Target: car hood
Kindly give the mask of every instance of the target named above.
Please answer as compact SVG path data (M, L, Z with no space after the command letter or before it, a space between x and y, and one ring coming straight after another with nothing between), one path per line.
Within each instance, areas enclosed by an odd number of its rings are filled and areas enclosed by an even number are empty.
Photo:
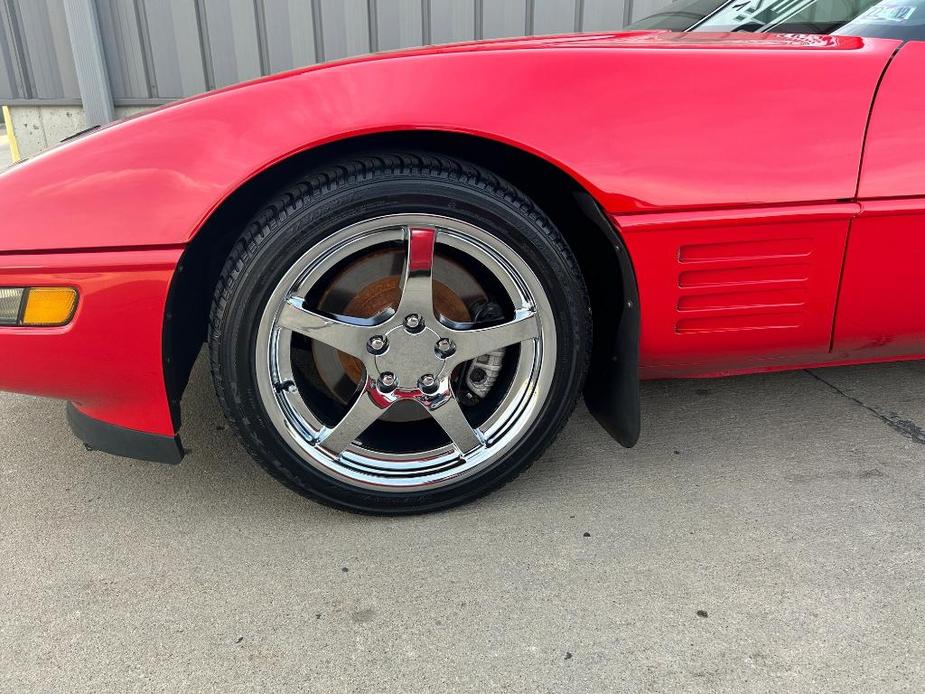
M471 42L429 47L379 54L385 56L413 53L434 53L459 51L576 48L637 48L641 47L660 48L716 48L720 47L768 49L779 48L789 49L800 48L854 49L861 45L863 39L853 36L732 32L673 32L661 30L574 34L566 35L538 36Z
M853 36L795 34L707 33L672 32L660 30L590 33L509 38L464 42L451 44L400 49L350 57L295 69L239 83L172 102L160 108L168 108L218 93L243 88L253 84L285 78L295 75L365 62L402 59L443 54L531 50L586 49L715 49L719 48L767 50L781 49L828 50L854 50L864 46L864 39Z

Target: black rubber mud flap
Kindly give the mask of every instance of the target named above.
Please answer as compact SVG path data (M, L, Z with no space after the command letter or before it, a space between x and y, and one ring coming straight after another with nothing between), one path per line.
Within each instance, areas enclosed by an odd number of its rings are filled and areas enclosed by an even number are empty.
M80 412L71 402L67 404L67 421L74 434L83 441L88 450L97 450L116 455L145 461L169 464L179 464L184 456L184 450L178 436L164 436L127 429L94 419Z
M583 211L595 223L610 241L622 278L622 307L613 305L606 293L596 292L602 305L594 313L594 344L589 375L584 392L585 401L591 413L610 435L623 446L628 448L634 446L639 439L641 427L639 353L640 331L640 311L636 278L628 252L619 233L593 199L587 193L577 193L576 198ZM604 277L609 276L603 268Z

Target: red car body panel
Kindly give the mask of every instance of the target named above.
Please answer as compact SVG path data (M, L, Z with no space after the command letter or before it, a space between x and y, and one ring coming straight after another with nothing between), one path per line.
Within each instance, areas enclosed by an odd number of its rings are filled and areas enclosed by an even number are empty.
M69 325L57 328L0 328L0 389L70 400L88 416L135 430L168 435L174 434L164 381L161 343L166 296L182 247L138 251L58 253L0 256L0 286L71 286L80 293L77 312Z
M898 51L883 79L873 107L866 142L858 193L863 211L852 225L844 271L833 345L833 358L855 357L867 359L895 357L925 352L925 322L921 308L925 303L925 135L925 42L908 42Z
M440 49L338 63L231 88L139 116L59 147L0 177L0 205L7 213L2 250L55 250L79 247L104 248L185 243L193 237L207 215L247 179L293 153L354 135L401 130L431 130L473 134L508 143L540 155L572 175L611 213L839 200L854 197L864 132L875 87L897 41L828 37L804 43L771 36L738 37L729 46L708 36L696 41L667 34L642 34L610 38L513 41L477 46L478 50Z
M862 213L852 224L843 278L834 338L834 358L854 357L867 359L900 356L925 352L925 265L925 197L862 202Z
M774 364L804 363L828 357L840 274L850 220L860 209L856 203L828 204L715 212L654 214L616 218L636 267L643 320L640 349L642 375L649 378L688 375L700 371L745 371Z
M910 42L904 44L890 64L890 68L883 77L871 115L858 194L863 200L906 196L920 196L925 194L923 179L923 163L925 159L925 42Z
M838 359L852 360L858 320L837 300L845 249L856 242L864 254L864 235L848 231L862 207L856 201L865 132L877 85L900 42L846 37L641 33L525 39L416 50L307 68L194 98L116 124L63 145L0 175L0 207L6 211L0 239L0 285L69 284L82 293L78 315L68 328L41 330L0 328L0 388L70 399L90 417L136 431L174 435L164 384L161 337L169 285L182 250L222 201L255 175L294 153L353 136L392 131L443 131L489 138L540 156L572 176L617 223L636 269L642 320L641 354L644 377L687 376L770 369L837 361L831 350L835 319L847 338Z

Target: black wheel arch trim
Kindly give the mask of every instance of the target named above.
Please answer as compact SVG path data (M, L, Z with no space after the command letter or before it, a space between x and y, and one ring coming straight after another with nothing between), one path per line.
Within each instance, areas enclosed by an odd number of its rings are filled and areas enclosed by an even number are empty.
M610 241L619 266L622 283L622 306L618 320L606 321L595 315L595 340L604 342L594 346L584 397L590 412L609 434L624 447L630 448L638 442L641 430L640 382L639 354L640 334L640 312L637 281L630 256L619 232L589 194L579 191L574 197L584 213Z
M185 454L179 436L167 436L148 433L125 428L110 424L91 417L79 411L70 401L67 405L67 421L74 434L83 441L88 450L97 450L119 456L141 460L175 465L181 462Z

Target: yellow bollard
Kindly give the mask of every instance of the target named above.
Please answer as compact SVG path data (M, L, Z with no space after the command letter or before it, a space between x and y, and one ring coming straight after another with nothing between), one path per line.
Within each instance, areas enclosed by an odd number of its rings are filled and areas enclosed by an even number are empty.
M8 106L2 106L3 119L6 129L7 135L9 142L12 160L13 163L18 162L21 158L16 137L14 132L11 114Z

